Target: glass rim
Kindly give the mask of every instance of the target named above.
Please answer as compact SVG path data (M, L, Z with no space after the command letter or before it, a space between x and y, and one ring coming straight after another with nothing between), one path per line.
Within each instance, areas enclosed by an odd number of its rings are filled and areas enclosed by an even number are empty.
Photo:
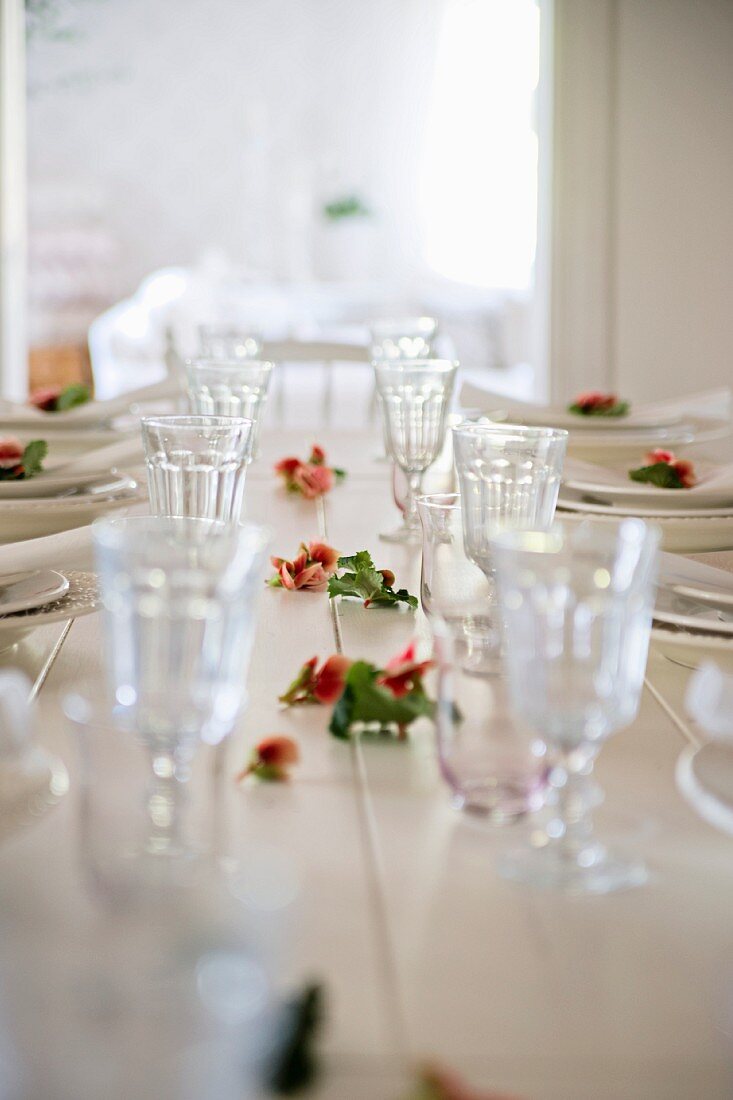
M233 546L254 540L258 549L266 549L271 540L271 529L263 525L247 521L235 524L220 520L195 517L182 517L143 515L132 516L107 515L96 518L91 524L92 538L95 545L109 549L116 549L129 544L130 536L135 539L133 546L139 548L141 552L147 551L148 543L143 534L150 536L161 535L166 533L201 532L216 539L221 546L225 540ZM180 546L186 546L186 540L181 537Z
M442 510L459 510L461 507L461 494L456 492L445 492L441 493L436 493L422 494L416 497L416 504L427 509Z
M184 366L187 371L203 370L225 374L239 371L256 369L268 373L275 369L275 362L268 360L253 358L219 357L214 356L195 356L184 361Z
M251 418L218 415L198 414L165 414L141 417L141 427L156 429L175 428L186 429L217 428L230 429L246 427L253 428L256 422Z
M517 529L501 531L491 538L492 548L501 551L547 558L573 549L573 536L591 535L598 540L598 544L609 548L620 541L641 546L658 547L662 537L662 530L658 525L633 516L609 519L605 517L602 521L587 519L578 524L557 519L548 530L526 529Z
M461 435L465 437L488 437L504 435L521 440L543 439L556 440L568 439L569 430L547 426L535 426L501 422L481 423L467 421L450 428L455 435Z
M403 373L412 370L425 373L433 372L448 373L456 371L459 366L459 361L446 358L435 358L423 357L411 359L386 358L371 359L371 365L376 371L383 370L393 370Z

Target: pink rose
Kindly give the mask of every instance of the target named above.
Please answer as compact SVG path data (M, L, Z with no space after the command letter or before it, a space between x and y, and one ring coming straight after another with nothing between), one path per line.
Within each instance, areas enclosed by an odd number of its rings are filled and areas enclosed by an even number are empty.
M251 774L262 780L273 781L286 781L289 777L289 768L298 762L300 757L298 744L291 738L284 735L272 735L261 740L254 749L248 764L237 776L237 781L241 781Z
M0 468L7 469L12 469L20 464L24 451L23 445L20 440L15 437L10 436L0 439Z
M329 577L335 572L338 560L340 555L338 551L324 543L313 542L307 545L303 543L296 558L291 561L278 557L271 557L271 563L278 572L267 583L272 587L283 587L289 590L307 589L315 591L324 590L327 586Z
M51 386L34 391L29 398L29 404L43 411L54 411L59 397L63 391L62 386Z
M293 483L306 499L313 499L330 491L334 483L334 475L332 470L325 466L309 464L301 464L293 473Z
M411 692L415 687L420 686L422 677L433 664L430 660L419 662L415 661L416 644L413 640L404 651L390 660L387 664L383 673L378 679L379 684L388 688L394 696L398 698Z

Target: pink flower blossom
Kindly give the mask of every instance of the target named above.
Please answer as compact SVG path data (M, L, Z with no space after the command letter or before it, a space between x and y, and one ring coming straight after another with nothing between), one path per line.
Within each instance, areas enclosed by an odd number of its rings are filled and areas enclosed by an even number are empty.
M298 493L308 499L314 499L330 491L337 480L345 476L343 471L326 465L326 453L319 445L313 445L309 458L306 462L294 457L287 457L279 461L274 468L276 473L283 478L287 491L294 493Z
M420 1070L418 1078L425 1100L518 1100L503 1093L499 1094L493 1091L477 1090L468 1085L460 1076L453 1071L437 1065L427 1065Z
M279 700L289 705L295 705L307 703L329 704L337 701L343 693L346 675L352 663L349 659L336 653L328 658L318 670L318 657L313 657L302 666L297 676Z
M587 391L578 395L574 400L573 404L577 406L581 412L586 414L601 411L606 411L614 407L618 402L616 394L606 394L599 391Z
M254 749L248 764L237 776L237 781L241 781L251 774L262 780L273 781L286 781L289 777L289 768L299 761L300 755L298 744L291 738L283 735L272 735L261 740Z
M416 644L413 640L402 653L390 659L378 680L379 684L388 688L394 696L398 698L408 694L417 687L421 686L422 677L428 669L432 668L432 661L428 660L420 662L415 661L416 649Z
M314 542L308 544L302 543L299 549L299 554L291 561L278 557L272 557L271 562L277 572L267 583L272 587L283 587L289 590L307 589L314 591L322 591L327 587L329 577L335 572L339 556L338 551L324 543Z
M13 436L9 436L0 439L0 468L5 469L12 469L19 466L24 452L24 446L18 438Z
M694 465L691 461L678 458L672 451L661 449L656 449L645 454L645 458L648 465L663 463L670 466L676 473L683 487L691 489L697 482L697 478Z
M333 487L335 478L332 470L326 466L309 464L300 464L292 475L293 485L307 499L313 499L330 491Z
M34 391L29 398L29 404L43 411L54 411L59 397L63 391L62 386L50 386Z

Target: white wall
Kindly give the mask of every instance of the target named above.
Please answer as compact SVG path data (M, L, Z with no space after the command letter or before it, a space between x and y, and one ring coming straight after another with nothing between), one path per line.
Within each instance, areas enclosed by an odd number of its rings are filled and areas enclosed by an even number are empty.
M375 210L386 241L393 240L392 221L398 218L407 253L415 239L414 215L404 198L415 194L416 146L429 82L440 0L103 0L75 5L63 0L79 33L71 41L32 40L29 51L29 166L33 232L66 216L79 223L79 208L113 235L119 292L131 291L143 275L160 266L195 261L206 249L223 248L235 262L276 277L304 276L308 261L302 242L324 202L356 190ZM392 268L404 259L393 251L380 259Z
M733 382L733 2L729 0L620 0L618 30L618 97L616 170L615 349L618 390L651 397L662 389L674 395L694 387Z
M733 0L554 0L556 41L553 281L551 311L552 386L560 398L590 385L607 386L635 400L733 382Z

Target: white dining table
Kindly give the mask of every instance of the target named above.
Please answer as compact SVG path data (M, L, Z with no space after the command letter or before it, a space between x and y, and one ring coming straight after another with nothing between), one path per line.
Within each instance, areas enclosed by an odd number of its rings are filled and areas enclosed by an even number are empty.
M682 751L702 738L683 710L687 671L652 649L639 717L604 746L596 770L607 799L596 815L598 832L612 845L646 857L652 876L645 887L604 897L571 898L510 884L497 876L494 860L506 846L521 843L530 825L496 828L453 808L437 767L433 728L423 721L403 744L388 739L339 741L327 732L327 707L282 708L277 698L306 659L338 652L382 664L427 627L418 612L365 609L356 601L330 602L325 594L262 589L246 712L225 747L201 749L197 769L218 776L215 844L229 868L261 848L283 852L297 888L281 953L279 979L286 990L312 979L324 985L327 1015L319 1041L321 1073L310 1094L321 1100L399 1100L408 1095L414 1067L429 1061L452 1067L474 1086L530 1100L709 1100L733 1096L733 842L699 819L675 789L675 764ZM131 1033L110 1010L106 1023L90 1010L87 1022L70 992L111 933L126 937L125 913L103 908L90 887L79 842L80 801L75 745L60 711L59 698L81 681L102 677L102 620L96 615L38 630L0 663L27 671L38 702L38 739L67 763L71 789L55 808L5 841L0 851L0 1100L71 1100L61 1067L90 1058L103 1026L107 1048L124 1057ZM314 434L294 429L265 433L262 455L247 477L246 514L273 529L272 552L291 558L302 540L324 539L346 554L365 548L411 592L419 592L420 551L378 541L378 533L397 524L388 466L376 460L376 433L319 430L317 440L349 477L319 503L287 496L271 472L274 459L308 451ZM289 783L235 782L253 744L271 732L296 738L302 757ZM102 1064L94 1100L138 1099ZM194 788L203 804L213 788L204 782Z

